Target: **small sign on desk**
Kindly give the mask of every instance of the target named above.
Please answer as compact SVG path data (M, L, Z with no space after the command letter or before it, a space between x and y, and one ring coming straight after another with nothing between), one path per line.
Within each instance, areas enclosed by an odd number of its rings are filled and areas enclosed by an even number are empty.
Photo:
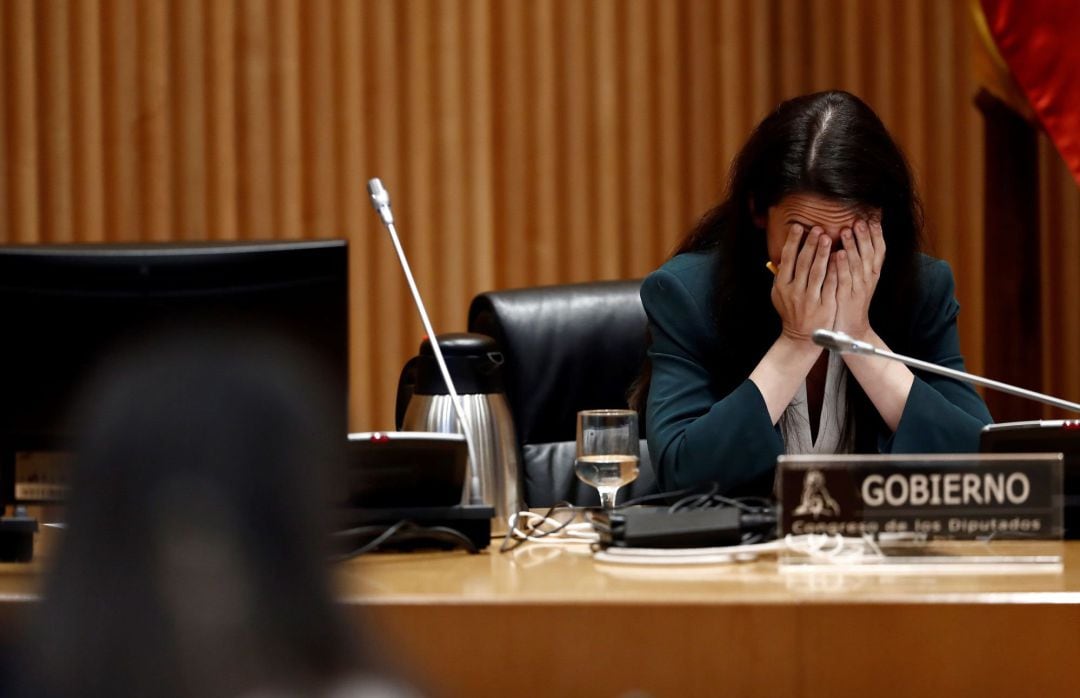
M778 493L781 505L780 535L826 534L853 537L908 536L926 540L976 540L993 539L1056 540L1062 539L1063 482L1063 455L1051 454L868 455L818 455L780 456L778 460Z

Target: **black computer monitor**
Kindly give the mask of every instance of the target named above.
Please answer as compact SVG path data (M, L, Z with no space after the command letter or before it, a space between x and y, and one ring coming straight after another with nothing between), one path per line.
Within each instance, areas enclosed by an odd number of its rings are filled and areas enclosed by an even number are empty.
M347 246L344 240L106 245L0 246L0 504L23 504L63 500L62 475L77 426L68 422L71 405L83 383L100 363L135 342L176 327L238 330L281 335L316 358L333 384L340 410L336 433L347 434L348 336Z

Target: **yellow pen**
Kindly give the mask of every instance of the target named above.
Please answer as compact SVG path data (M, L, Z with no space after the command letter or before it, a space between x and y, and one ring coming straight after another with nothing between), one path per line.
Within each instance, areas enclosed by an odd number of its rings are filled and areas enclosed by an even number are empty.
M778 269L774 263L771 260L766 263L766 267L774 276L778 273Z

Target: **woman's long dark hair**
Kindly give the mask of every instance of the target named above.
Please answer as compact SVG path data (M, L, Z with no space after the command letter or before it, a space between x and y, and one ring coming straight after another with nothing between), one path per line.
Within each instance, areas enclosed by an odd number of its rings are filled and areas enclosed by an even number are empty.
M721 337L735 327L747 341L726 342L713 354L717 367L728 367L712 374L742 376L730 385L716 385L718 392L725 395L747 377L780 333L780 319L769 299L773 278L764 265L768 258L765 232L758 224L771 207L790 194L812 194L868 210L880 210L887 251L879 283L870 307L870 323L885 342L899 352L906 344L912 310L905 303L916 283L923 225L922 210L907 161L877 115L862 100L844 91L829 91L802 96L783 102L756 127L731 167L724 200L702 218L676 249L675 254L712 250L717 251L712 304ZM874 423L881 419L855 380L848 380L848 407L855 424L856 450L876 451ZM644 408L651 376L649 363L631 391L630 403L640 411Z

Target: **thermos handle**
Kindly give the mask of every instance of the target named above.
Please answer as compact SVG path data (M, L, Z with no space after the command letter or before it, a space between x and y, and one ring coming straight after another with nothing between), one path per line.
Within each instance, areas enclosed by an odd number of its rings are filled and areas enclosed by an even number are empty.
M416 385L420 356L413 356L404 366L399 377L395 408L395 422L397 430L402 430L403 422L408 405L414 394Z

